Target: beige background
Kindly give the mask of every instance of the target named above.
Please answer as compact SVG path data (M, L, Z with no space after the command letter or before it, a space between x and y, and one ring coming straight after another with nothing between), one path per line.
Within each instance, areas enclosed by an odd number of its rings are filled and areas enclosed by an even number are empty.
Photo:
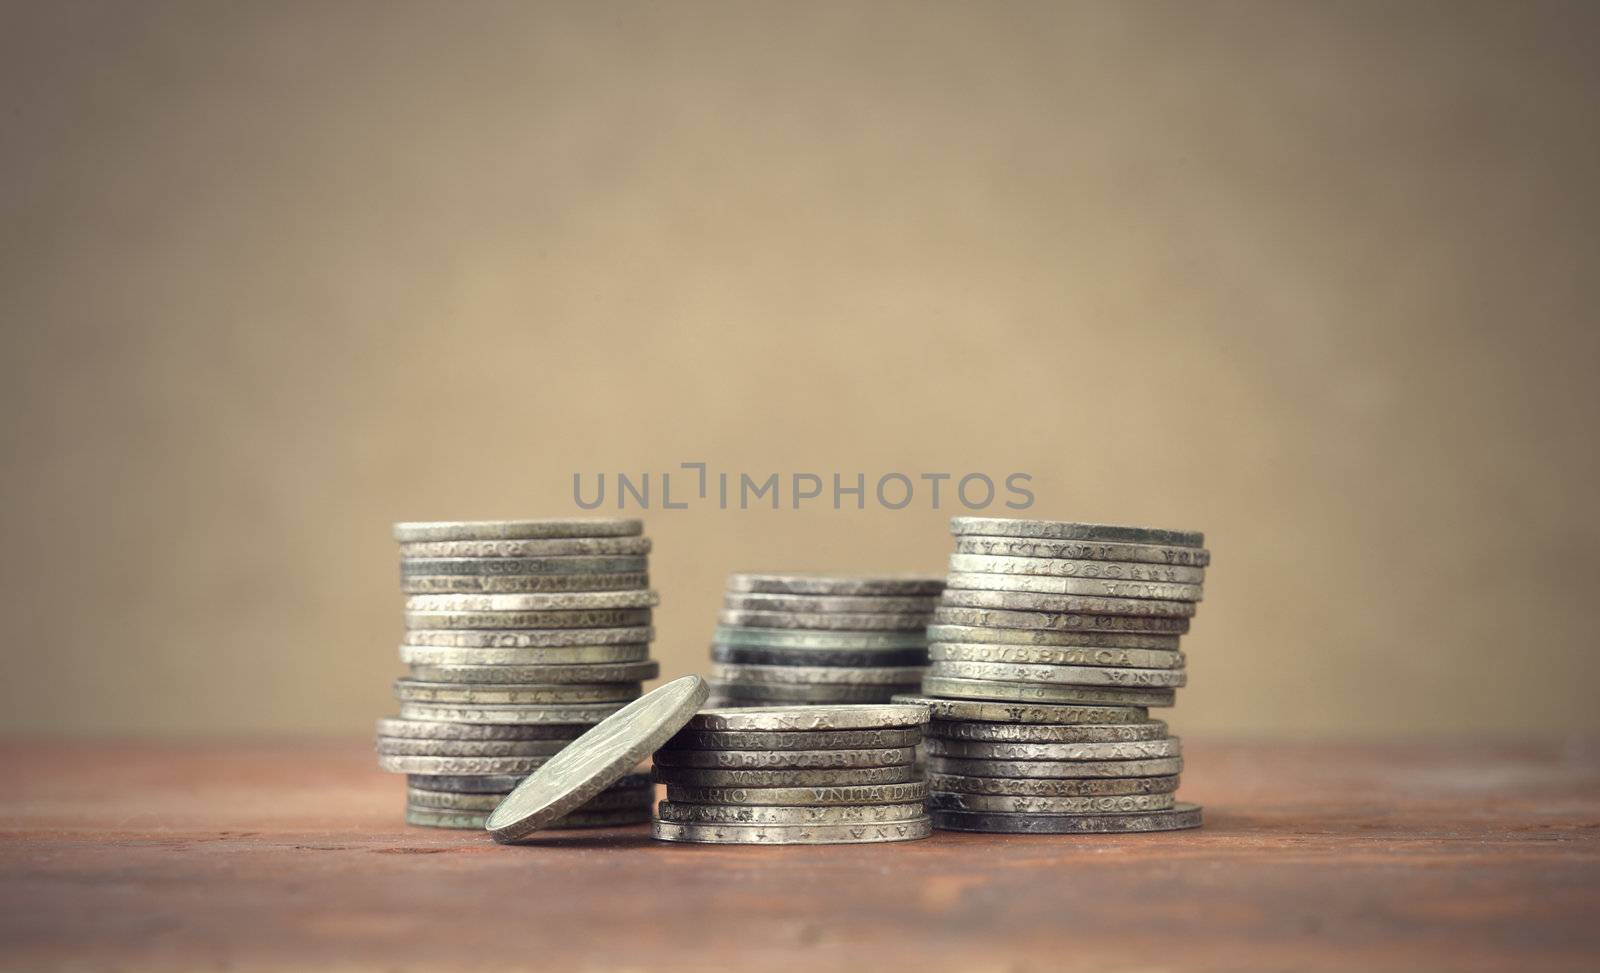
M9 4L0 38L0 208L5 552L0 561L7 661L0 729L56 733L365 733L389 709L400 611L390 520L572 514L572 472L657 471L699 459L726 470L1032 472L1040 516L1206 529L1215 556L1175 722L1186 733L1570 732L1600 729L1591 602L1600 577L1594 459L1599 141L1593 6L1432 4L72 4ZM701 670L723 575L744 568L942 571L949 510L650 513L664 671Z

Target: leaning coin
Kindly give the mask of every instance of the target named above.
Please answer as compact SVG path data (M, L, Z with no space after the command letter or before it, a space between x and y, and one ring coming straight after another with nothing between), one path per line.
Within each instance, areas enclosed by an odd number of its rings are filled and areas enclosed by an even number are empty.
M663 746L662 751L677 750L762 750L779 751L877 748L914 746L924 738L921 726L889 729L776 731L705 731L689 729L681 730Z
M471 630L410 630L405 635L405 645L447 648L557 648L605 645L639 645L654 640L655 630L649 626L532 630L509 630L493 631Z
M629 609L557 610L529 612L456 612L408 611L403 614L408 629L552 629L621 627L650 625L653 610L647 608Z
M1182 757L1155 758L1142 760L1045 761L1038 760L1011 761L929 756L927 762L929 773L1006 778L1116 778L1178 775L1182 767Z
M949 741L961 740L994 743L1106 743L1160 740L1168 736L1168 728L1165 722L1154 720L1142 723L1065 725L959 721L935 719L929 725L927 736Z
M951 533L958 536L973 534L979 535L1064 540L1201 547L1204 543L1204 534L1199 532L1100 524L1022 519L975 517L952 517L950 527Z
M658 767L692 767L742 769L834 769L887 767L913 763L917 757L914 747L890 747L884 748L802 750L660 750L653 756L653 764Z
M714 632L713 641L718 645L770 648L785 648L847 650L906 649L921 647L926 644L926 637L920 628L914 631L854 632L831 632L818 630L761 628L719 625Z
M905 783L919 779L921 775L916 767L906 764L901 766L842 769L755 770L691 768L654 766L653 773L657 782L702 787L822 787Z
M1093 743L1018 743L975 741L959 741L928 737L925 750L930 756L1015 761L1124 761L1180 756L1183 751L1178 737L1144 741L1124 741Z
M1046 576L997 574L970 572L952 572L949 576L949 588L1046 594L1145 599L1158 599L1197 602L1203 598L1203 585L1139 581L1128 581Z
M642 534L643 526L641 520L629 518L570 518L562 519L484 521L400 522L393 525L393 537L398 542L592 537L635 536Z
M1038 611L1034 612L956 607L941 607L934 612L932 624L1074 632L1133 632L1149 634L1184 634L1190 630L1190 619L1141 616L1080 614ZM407 613L408 625L410 617L417 613Z
M551 684L639 682L659 676L659 663L647 662L616 664L511 665L412 665L411 678L425 682L485 684L494 683Z
M406 558L532 558L559 556L590 556L647 555L651 549L650 539L642 537L608 537L602 538L494 540L402 542L399 551Z
M540 593L587 592L644 589L649 587L649 574L642 572L489 576L473 574L459 575L402 575L401 590L408 594L482 593Z
M938 601L937 596L823 596L746 593L732 592L724 596L724 608L763 611L826 613L842 612L885 613L929 613Z
M930 644L934 642L1098 648L1118 648L1175 651L1179 648L1180 636L1173 634L1143 634L1116 632L1061 632L1036 629L1013 629L936 623L929 626L926 636Z
M637 698L642 690L638 682L627 682L592 684L545 685L508 684L504 685L479 685L424 682L402 678L394 682L394 692L397 699L410 702L488 705L527 705L551 703L558 704L625 701Z
M969 811L985 813L1050 814L1088 814L1165 810L1174 807L1175 799L1171 793L1073 797L1038 797L1022 795L984 795L942 791L930 794L927 806L931 809Z
M658 820L653 825L653 837L665 841L728 844L845 844L904 841L928 837L933 832L926 817L900 822L843 824L839 825L777 825L687 824Z
M499 725L384 718L377 722L378 737L423 740L458 741L566 741L580 736L586 727L554 725Z
M1195 804L1178 803L1172 810L1108 814L1085 814L1077 815L985 813L942 810L931 812L935 826L943 830L1030 834L1114 833L1154 832L1201 827L1201 808Z
M1015 796L1054 797L1077 797L1159 793L1175 792L1180 781L1178 776L1131 778L1011 778L958 775L929 771L927 783L931 791Z
M405 720L444 721L478 724L554 724L571 725L597 723L621 708L624 703L618 702L590 704L534 705L521 706L493 706L402 702L399 715Z
M550 756L496 757L459 757L415 756L379 754L378 765L385 771L412 775L477 776L519 775L529 773L546 762Z
M448 594L412 595L405 600L405 608L410 611L493 612L523 612L561 610L605 609L653 607L659 603L658 593L648 590L515 594Z
M923 680L922 690L925 694L963 699L1062 704L1113 705L1136 707L1165 707L1174 705L1175 697L1173 689L1135 689L1120 687L1090 687L958 678L930 675Z
M924 648L882 650L776 649L718 645L711 646L712 661L745 665L881 667L886 666L924 666L929 658Z
M727 685L749 683L763 685L901 685L916 684L923 674L925 666L883 667L840 667L736 665L719 663L711 665L711 677Z
M1151 722L1144 707L1026 703L947 699L912 694L894 697L894 702L928 707L932 718L945 721L967 721L1014 724L1143 724Z
M967 535L957 536L954 547L957 553L989 556L1026 557L1058 559L1116 561L1199 567L1207 567L1210 562L1209 550L1197 547L1167 546Z
M560 751L570 741L558 740L486 740L472 741L422 740L402 738L379 737L376 743L376 751L381 755L448 757L510 757L549 756Z
M1199 567L1132 562L1030 557L996 556L957 553L950 556L949 567L952 572L978 572L1005 575L1021 575L1055 577L1090 578L1197 584L1204 582L1204 568Z
M681 823L799 825L804 824L823 825L890 822L914 820L926 816L927 810L922 801L906 803L809 807L780 807L745 805L712 805L664 801L658 807L659 820Z
M1143 669L1177 669L1185 665L1185 656L1180 651L1084 646L1041 646L988 643L966 643L936 642L929 645L928 654L930 661L936 661L1030 665L1121 667Z
M917 596L936 595L945 587L943 578L927 576L847 576L741 573L732 575L727 579L726 590L731 592L831 596Z
M905 704L775 707L722 711L711 709L701 711L687 722L685 729L696 731L825 731L899 728L924 726L929 718L929 709L920 703Z
M433 646L401 645L399 651L401 661L419 667L528 667L642 664L648 663L650 647L647 643L607 645L550 647L464 648Z
M891 696L897 693L918 691L919 683L873 684L852 685L836 683L813 685L779 684L763 684L740 682L736 684L719 684L719 688L725 697L751 703L777 704L782 703L805 704L885 702Z
M718 614L718 621L720 625L816 630L867 631L916 631L925 627L932 612L898 613L835 613L755 611L725 609Z
M1009 681L1086 686L1104 686L1180 688L1186 685L1186 670L1056 665L1037 665L941 660L933 663L928 670L931 675L980 680L989 679Z
M1073 595L1040 594L1027 592L959 589L950 588L941 597L941 605L955 607L1004 609L1018 611L1163 617L1172 618L1190 618L1196 614L1195 602L1146 599L1092 597ZM464 596L469 597L510 597L506 596ZM454 596L427 596L435 598L458 597ZM423 596L414 596L409 602Z
M408 788L424 789L457 793L508 793L520 783L524 775L407 775Z
M528 558L484 558L476 557L454 558L403 558L400 565L402 579L418 576L428 577L455 576L482 578L553 577L588 574L641 573L648 570L648 557L641 555L610 555L594 556L578 555Z
M671 802L719 805L779 806L833 806L921 802L927 795L926 785L920 780L904 784L782 788L732 788L667 785L667 798Z

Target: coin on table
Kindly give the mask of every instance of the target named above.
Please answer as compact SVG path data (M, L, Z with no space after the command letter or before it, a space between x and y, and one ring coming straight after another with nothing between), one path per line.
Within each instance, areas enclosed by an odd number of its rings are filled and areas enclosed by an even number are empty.
M620 702L589 704L554 704L515 706L495 706L401 702L400 717L406 720L455 722L477 724L559 724L563 725L596 724L615 712L624 705Z
M1197 608L1195 602L1148 599L1113 598L1072 595L1041 594L1028 592L960 589L950 588L941 596L940 605L955 607L1000 609L1017 611L1189 618L1196 614ZM412 601L422 597L438 598L457 597L513 597L509 596L413 596Z
M841 824L837 825L781 825L689 824L658 820L654 823L653 834L658 840L726 844L833 844L890 842L925 838L931 834L931 825L926 817L901 822Z
M668 801L685 803L728 805L779 806L833 806L901 803L922 801L928 794L924 781L918 780L902 784L834 786L787 788L711 787L667 784Z
M558 610L523 612L476 612L406 611L403 616L408 629L418 630L437 629L536 629L601 628L647 626L652 621L652 608L621 609Z
M839 704L883 702L896 693L913 692L921 688L919 683L873 684L852 685L835 683L814 685L794 684L761 684L742 681L736 683L717 683L720 694L728 699L754 705L791 704Z
M678 750L662 749L654 755L653 762L656 767L747 768L754 769L833 769L883 767L913 763L916 757L915 747L803 750Z
M1039 665L939 660L931 663L928 671L931 675L964 679L1046 683L1079 686L1115 686L1137 688L1179 688L1186 685L1186 669L1167 669L1056 665Z
M394 540L401 542L595 537L636 536L643 532L642 520L629 518L569 518L563 519L477 521L401 522L393 525Z
M1181 741L1172 737L1154 740L1087 743L1021 743L947 740L930 736L926 741L926 752L931 756L984 759L1007 761L1126 761L1180 756L1182 752Z
M629 626L610 628L484 631L480 630L409 630L405 636L405 645L447 648L557 648L645 644L654 640L655 630L649 626Z
M376 743L376 751L381 755L467 758L549 756L558 752L570 741L560 740L437 740L379 737Z
M1169 736L1166 722L1155 720L1141 723L1060 725L938 720L930 721L927 733L928 738L936 737L948 741L960 740L999 743L1063 743L1068 744L1129 742L1159 740Z
M670 681L616 712L550 760L518 787L495 810L485 826L497 841L513 843L572 810L618 780L680 729L695 714L709 692L702 678L691 675Z
M919 779L921 775L916 767L908 763L903 765L886 767L839 769L752 770L738 769L716 769L654 766L653 773L657 782L698 787L823 787L905 783Z
M741 610L816 613L852 612L856 613L927 613L939 602L937 596L827 596L745 593L732 592L724 595L724 608Z
M627 644L551 647L465 648L434 646L400 645L399 652L402 661L415 666L556 666L637 663L649 662L649 643Z
M772 649L714 644L711 648L711 657L714 662L763 666L833 666L866 667L923 666L929 660L925 648L881 650Z
M1142 669L1174 669L1183 667L1187 658L1182 652L1158 649L1137 649L1079 646L1043 646L1004 644L933 642L928 646L929 661L1065 666L1094 666Z
M590 811L577 810L544 826L549 830L630 826L647 823L653 818L648 804L637 807ZM407 805L406 822L413 825L470 830L481 830L485 828L491 812L451 811L423 806Z
M926 643L926 637L922 629L903 631L857 632L836 632L800 629L779 629L718 625L712 638L716 644L728 646L744 646L776 649L783 648L845 650L910 649L923 647Z
M497 575L470 574L440 575L402 574L401 591L408 594L478 593L483 594L587 592L645 589L649 587L649 575L644 572L615 572L609 573Z
M509 792L481 793L466 793L427 790L408 786L407 798L410 805L487 813L499 804ZM643 786L620 787L616 785L600 793L580 807L579 811L632 809L642 806L648 810L654 805L654 787L647 775L639 775L645 781Z
M649 662L610 664L512 665L412 665L411 678L422 682L478 684L512 683L549 685L583 683L592 684L635 683L659 676L659 663Z
M606 537L601 538L521 539L403 542L399 545L402 557L417 559L488 558L533 558L559 556L643 556L650 552L652 545L647 537Z
M1043 594L1199 602L1203 596L1203 586L1198 584L1131 581L1027 575L994 574L973 572L952 572L949 576L949 589L1019 592Z
M1201 547L1204 543L1204 535L1200 532L1115 525L1023 519L978 517L952 517L950 529L952 534L959 536L972 534L984 536L1034 538L1082 541Z
M932 718L947 721L966 721L1017 724L1142 724L1150 722L1147 709L1133 706L1082 705L954 699L942 699L921 695L909 694L894 696L894 702L928 707Z
M1007 778L1119 778L1169 776L1181 773L1182 757L1157 758L1138 760L1069 760L1065 761L969 759L929 755L927 762L928 773L954 775Z
M916 631L925 627L932 612L894 613L841 613L757 611L725 609L718 614L718 623L725 626L746 626L762 628L851 631Z
M702 731L690 729L682 730L664 744L661 752L672 750L765 750L778 751L881 748L914 746L924 738L921 726L886 729L785 731Z
M1180 643L1180 634L1109 632L1069 632L1038 629L1015 629L933 623L926 631L927 643L992 644L1061 647L1123 648L1132 649L1178 651Z
M394 692L397 699L409 702L485 705L528 705L549 703L558 704L627 701L639 697L641 690L639 682L588 684L543 685L512 684L494 685L424 682L402 677L394 682Z
M822 731L881 729L924 726L930 717L928 707L920 704L886 704L819 706L771 707L736 710L704 710L689 720L686 729L697 731Z
M1175 803L1174 794L1168 793L1073 797L1038 797L1022 795L988 795L941 791L930 794L927 805L930 809L970 811L984 813L1049 814L1083 814L1120 813L1171 809Z
M780 807L748 805L710 805L665 801L660 804L657 812L660 820L682 823L716 824L837 825L841 824L894 822L915 820L927 816L927 810L923 802L865 805Z
M1179 784L1179 777L1175 775L1135 778L1040 778L990 777L949 774L929 770L927 784L933 792L943 792L1014 796L1055 797L1118 796L1124 795L1175 792Z
M925 666L887 667L843 667L775 666L712 664L711 675L714 680L730 685L749 683L764 685L905 685L918 683L923 674Z
M580 735L587 728L582 726L540 725L521 726L517 725L469 724L451 722L410 720L390 717L377 721L377 735L381 738L399 738L421 740L460 741L568 741Z
M1133 707L1171 707L1175 701L1174 690L1157 688L1141 689L1118 687L1094 687L982 680L929 675L923 680L922 691L927 694L962 699L1096 705L1117 705Z
M436 558L418 557L402 558L400 565L402 581L411 577L459 576L477 578L556 577L592 574L640 573L648 571L648 557L641 555L578 555L523 558L493 558L471 557Z
M405 609L412 611L485 612L527 612L561 610L606 609L654 607L659 603L658 593L648 590L501 594L432 594L412 595L406 598Z
M956 552L962 554L1060 559L1118 561L1199 567L1207 567L1210 562L1210 552L1204 548L1163 545L1153 545L969 535L958 535L954 546Z
M940 810L932 811L935 826L944 830L1029 834L1114 833L1154 832L1201 827L1201 808L1195 804L1177 803L1172 810L1105 814L1036 814L988 813Z
M941 607L933 613L932 624L1021 629L1035 629L1048 631L1159 634L1184 634L1190 630L1190 619L1124 615L1082 614L1039 611L1020 611L978 608Z
M956 553L949 557L950 572L964 572L1054 577L1092 578L1191 584L1203 584L1205 568L1189 566L1117 561L1032 557L996 556Z

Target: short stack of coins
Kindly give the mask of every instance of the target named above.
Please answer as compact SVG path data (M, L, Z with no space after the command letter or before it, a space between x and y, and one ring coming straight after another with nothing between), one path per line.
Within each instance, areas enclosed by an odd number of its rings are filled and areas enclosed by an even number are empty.
M656 839L679 842L737 844L826 844L892 842L927 837L933 829L924 803L927 792L914 756L929 716L926 706L879 704L741 708L702 710L653 756L655 779L666 784L667 799L660 804L653 828Z
M744 573L730 575L711 650L712 706L748 706L887 702L894 694L917 691L926 665L926 628L945 584L941 577L873 577Z
M1189 630L1210 558L1200 533L1062 522L984 518L953 518L956 547L941 604L928 631L930 665L921 697L897 697L932 709L926 746L932 820L940 829L1011 833L1113 833L1170 830L1200 826L1201 809L1174 799L1182 765L1181 744L1147 708L1170 706L1187 676L1178 638Z
M658 664L650 659L652 610L659 599L648 587L647 556L651 547L637 519L583 519L526 521L399 523L393 532L401 547L406 633L399 652L411 673L394 684L401 714L379 721L377 743L380 767L409 777L405 820L412 825L482 829L490 812L523 778L597 722L640 696L643 681L658 676ZM634 772L567 816L556 826L595 827L648 822L655 789L647 774Z

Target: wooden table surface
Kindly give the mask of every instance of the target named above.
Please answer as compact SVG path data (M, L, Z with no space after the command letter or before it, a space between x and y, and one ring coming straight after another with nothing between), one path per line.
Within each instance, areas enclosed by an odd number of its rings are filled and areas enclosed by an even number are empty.
M663 845L641 828L554 835L531 847L498 847L479 834L404 827L402 779L376 771L369 743L263 746L5 744L0 750L6 775L0 867L0 961L9 969L446 970L572 969L915 970L1600 968L1600 748L1583 744L1229 745L1190 740L1181 797L1206 804L1206 826L1197 832L1113 837L938 835L924 841L886 846L769 848Z

